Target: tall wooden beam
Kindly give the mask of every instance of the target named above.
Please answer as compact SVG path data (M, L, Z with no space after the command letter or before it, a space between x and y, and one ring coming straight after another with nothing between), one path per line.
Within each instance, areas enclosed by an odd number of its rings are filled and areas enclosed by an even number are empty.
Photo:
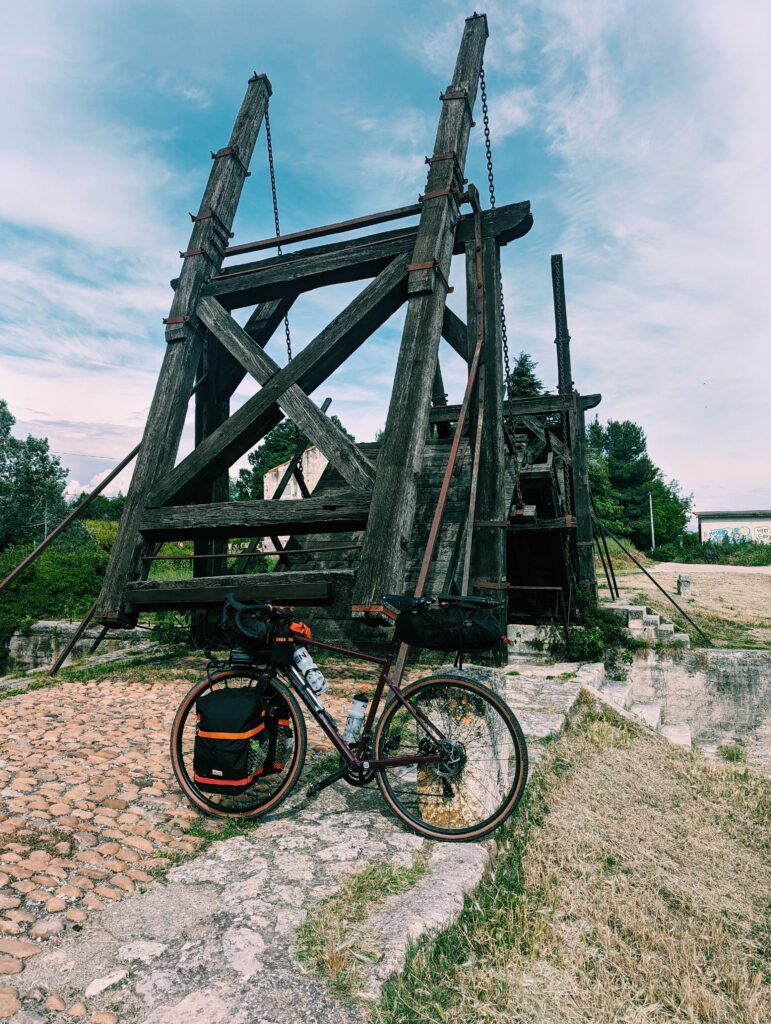
M125 615L121 608L122 594L127 583L140 573L143 544L138 532L139 521L148 493L157 480L170 470L176 458L201 348L201 340L195 324L195 307L202 288L220 268L252 154L271 91L267 76L254 76L249 82L227 146L214 155L211 171L199 211L194 220L192 233L167 322L166 337L167 346L155 393L148 416L143 440L97 607L96 618L105 625L134 625L135 615Z
M506 580L506 542L503 530L486 527L483 523L505 519L508 505L504 460L502 342L500 312L500 255L494 239L482 239L484 340L481 359L485 370L479 385L484 387L484 395L479 466L479 479L476 508L477 527L472 552L471 575L473 588L479 589L479 582L503 584ZM475 253L469 250L467 257L468 324L475 324L477 295L473 265ZM501 608L501 627L506 623L506 608Z
M570 395L574 389L570 353L570 337L568 329L566 307L563 262L561 254L556 254L551 256L551 266L555 323L555 344L557 348L558 376L558 391L560 395Z
M257 394L253 396L210 436L155 486L149 498L149 504L157 505L188 500L194 493L198 481L228 467L266 434L282 418L278 403L294 383L305 393L315 389L350 356L369 335L390 317L404 300L406 254L391 263L362 293L287 365L274 374ZM314 429L318 434L325 424L316 422ZM210 311L215 307L206 303L203 308ZM257 350L251 350L254 358L258 358Z
M487 33L486 17L476 15L467 19L452 81L442 98L442 107L412 261L408 289L409 301L373 496L369 527L365 535L360 566L352 602L355 607L366 609L380 604L383 592L403 587L406 547L411 537L415 513L417 478L421 469L439 341L441 336L446 293L458 219L458 169L462 178Z

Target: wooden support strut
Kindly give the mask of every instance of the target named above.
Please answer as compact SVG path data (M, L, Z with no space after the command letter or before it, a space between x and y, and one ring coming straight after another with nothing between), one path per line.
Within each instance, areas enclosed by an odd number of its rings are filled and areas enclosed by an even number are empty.
M366 533L352 604L355 617L368 614L367 609L382 605L382 593L403 587L405 571L405 547L413 530L416 502L416 483L422 464L434 375L445 304L445 289L434 287L436 274L430 270L412 272L408 288L409 300L372 500L370 526ZM443 102L433 153L456 153L458 165L464 169L471 126L471 115L478 85L487 33L487 18L476 15L466 21L450 91L466 89L465 102ZM444 275L448 279L458 219L456 202L448 195L424 203L411 263L437 259ZM431 162L425 192L452 187L456 171L452 161Z
M201 290L217 268L208 260L189 258L184 261L166 326L166 341L181 343L167 346L146 425L142 446L126 499L123 514L97 606L96 619L106 625L136 625L136 615L122 611L122 599L126 585L142 569L141 556L147 551L139 533L139 522L149 491L172 467L176 458L201 350L201 338L191 321ZM220 222L228 233L231 229L244 181L243 167L248 166L271 92L271 86L266 76L254 76L249 82L228 143L238 154L238 159L213 160L200 211L216 211L216 218L195 220L187 249L210 248Z
M388 319L403 301L405 290L404 256L396 258L363 292L286 366L281 369L263 352L253 347L244 332L213 299L203 296L199 304L199 317L253 375L264 382L263 387L156 485L149 497L149 504L158 505L186 500L193 495L198 480L216 473L221 465L229 466L262 438L281 419L280 406L319 447L352 486L358 489L368 489L372 480L372 466L359 450L303 393L315 389L354 352L373 331Z

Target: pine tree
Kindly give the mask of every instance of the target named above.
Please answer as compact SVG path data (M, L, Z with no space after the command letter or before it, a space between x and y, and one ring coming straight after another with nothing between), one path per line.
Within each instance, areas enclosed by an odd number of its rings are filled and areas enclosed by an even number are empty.
M510 398L523 398L536 397L542 394L544 390L543 384L536 374L535 369L537 365L529 354L522 351L516 358L508 380Z

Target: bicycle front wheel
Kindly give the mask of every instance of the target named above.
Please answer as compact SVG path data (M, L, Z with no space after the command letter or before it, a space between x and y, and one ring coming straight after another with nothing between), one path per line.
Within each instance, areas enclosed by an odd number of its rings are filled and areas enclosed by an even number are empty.
M188 691L175 716L170 739L172 768L180 787L192 804L200 811L209 816L231 818L257 818L276 808L291 792L301 773L306 753L306 726L298 703L290 689L273 677L261 695L268 711L281 718L281 760L276 757L270 766L266 765L248 788L233 794L206 791L196 782L193 760L196 731L196 703L202 697L223 688L243 688L257 686L255 678L235 668L215 673L200 680Z
M414 682L400 691L412 710L395 700L388 704L378 724L374 744L376 759L432 755L439 755L439 761L380 769L377 780L385 799L396 814L418 833L434 839L464 841L480 839L501 825L513 812L525 788L528 768L526 744L519 723L508 705L495 693L473 679L433 676ZM419 719L428 720L445 738L438 742Z

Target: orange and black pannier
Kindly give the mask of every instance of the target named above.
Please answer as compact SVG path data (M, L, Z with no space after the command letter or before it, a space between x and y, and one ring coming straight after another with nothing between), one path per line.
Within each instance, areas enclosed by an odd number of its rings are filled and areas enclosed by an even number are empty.
M242 792L263 773L261 750L266 728L266 709L264 701L255 687L230 687L210 692L197 700L197 727L194 748L194 779L199 788L205 791L235 794Z

